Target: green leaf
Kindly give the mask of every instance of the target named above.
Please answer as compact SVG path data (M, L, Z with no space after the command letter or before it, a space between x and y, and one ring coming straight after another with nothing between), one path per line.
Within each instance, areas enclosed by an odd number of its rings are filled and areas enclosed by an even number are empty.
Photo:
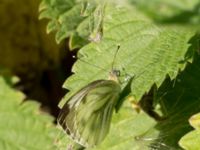
M191 126L198 130L200 130L200 113L193 115L189 120Z
M24 96L22 93L12 89L10 83L12 83L12 79L0 77L0 133L1 137L0 138L0 149L5 150L38 150L42 149L51 150L55 150L59 144L56 138L57 135L62 132L54 126L52 122L53 118L47 115L42 113L39 109L39 104L33 101L29 101L23 102ZM66 139L65 138L65 143L68 143Z
M75 32L74 35L73 33L70 39L69 44L70 50L73 50L77 48L83 47L85 44L86 42L87 44L87 40L83 38L80 37L82 36L78 36Z
M153 0L149 1L143 0L129 0L129 2L133 4L138 8L147 14L149 17L158 22L167 23L177 23L194 24L198 26L198 25L200 22L199 11L198 13L199 5L199 0Z
M196 129L188 133L184 136L183 136L179 142L180 146L186 150L196 150L200 149L200 143L199 145L200 141L200 113L193 115L190 119L189 121L191 126L192 126Z
M60 104L61 107L66 101L70 97L80 89L89 83L98 79L107 79L118 44L121 46L114 63L114 69L120 69L122 74L127 74L135 77L132 82L131 87L131 93L138 101L146 91L147 93L155 82L159 88L168 73L171 79L175 78L179 71L184 69L186 64L185 57L190 45L188 42L194 33L191 29L184 28L179 26L174 26L162 28L159 28L150 22L141 14L137 10L131 9L114 7L108 6L105 11L104 28L104 32L103 39L98 43L91 43L81 49L79 54L80 60L77 61L73 67L74 74L65 82L64 87L71 90Z
M199 56L200 55L196 56L193 63L188 65L184 71L178 75L176 79L175 80L170 82L169 78L160 88L158 93L159 100L161 105L161 109L165 115L166 116L166 120L160 123L156 128L159 129L161 134L166 136L165 137L163 141L164 143L170 146L178 146L178 141L187 133L192 129L188 122L189 117L192 115L199 112L200 98L200 92L199 94L200 86L200 79L199 81L200 71L199 65L200 61ZM180 143L181 146L185 148L189 148L191 150L196 150L196 148L194 148L199 146L199 142L195 143L195 141L199 141L199 132L195 131L188 134L190 135L183 138ZM189 121L193 124L192 126L196 128L197 128L197 123L191 122L192 120ZM190 139L194 134L198 135L194 141L194 139Z
M50 19L50 21L48 24L47 29L47 33L49 33L53 31L58 31L58 33L56 35L56 40L58 43L65 38L68 37L71 30L75 30L71 27L70 29L70 27L65 29L65 27L71 24L77 24L76 22L76 18L74 13L76 13L76 11L79 11L79 7L78 9L76 5L74 0L70 1L62 0L43 0L40 5L39 11L40 9L40 14L39 18L41 19L46 18ZM62 18L63 15L67 17L65 18L68 24L61 24L60 20L60 16ZM74 19L72 22L68 19L72 18Z
M151 148L159 148L163 150L167 150L174 147L169 147L169 146L162 142L163 138L164 137L158 137L160 136L160 132L159 131L156 127L157 126L157 122L153 119L143 112L139 114L134 111L131 106L131 105L128 101L124 103L122 108L118 113L114 113L112 120L110 131L108 135L102 143L96 147L92 148L88 148L85 150L119 150L123 149L130 150L148 150Z
M155 82L158 88L161 85L165 79L167 75L172 79L176 78L179 72L185 69L187 60L193 57L194 49L191 45L194 32L180 26L168 26L163 28L159 28L152 23L136 10L123 8L116 8L111 6L106 8L105 12L104 29L104 34L102 40L98 43L91 43L84 47L79 52L79 59L75 64L73 68L74 75L69 78L63 86L67 88L71 91L62 100L59 106L62 106L67 100L70 97L80 89L89 83L98 79L106 79L111 68L114 56L118 44L120 48L114 61L114 69L118 69L122 71L122 75L126 73L130 76L135 76L131 84L131 94L139 101L143 94L149 91ZM130 111L124 114L125 105L120 109L119 114L114 115L117 119L113 119L110 132L108 136L103 143L96 148L97 149L144 149L155 148L164 150L162 149L180 149L177 144L182 135L189 130L186 125L187 116L182 117L183 112L178 113L177 110L181 110L181 108L169 107L179 103L179 99L173 95L175 97L170 97L173 103L168 106L167 99L162 109L168 107L166 111L173 116L167 116L167 119L157 124L153 121L149 123L145 122L144 116L135 114L132 119L129 120L129 116L132 112ZM178 120L175 116L179 117L180 114L182 118L180 120L180 126L176 125ZM124 121L123 127L120 126L123 121ZM146 126L142 127L141 122ZM117 132L120 128L123 131ZM185 105L180 103L180 107ZM122 133L122 137L117 133ZM118 128L117 121L120 124ZM135 127L131 130L132 125ZM168 85L173 83L168 82ZM122 117L117 118L118 115ZM174 128L177 130L170 130ZM114 126L115 122L117 127Z
M40 19L47 18L51 20L48 24L47 29L47 33L49 33L53 31L56 31L56 39L57 43L59 43L64 39L68 37L73 38L79 39L82 38L89 39L86 37L84 37L89 35L91 31L89 29L86 34L83 38L82 30L79 30L83 27L79 27L85 20L89 16L91 15L94 10L96 6L96 2L93 2L88 0L84 1L80 1L78 2L74 0L73 1L69 0L43 0L40 5L40 9L39 7L40 13ZM91 23L92 19L87 19L86 29L87 28L88 28ZM72 43L70 44L75 44L69 47L74 48L75 48L79 47L79 41L76 45L76 43ZM88 41L83 41L82 40L81 45L85 44L85 42L88 43ZM91 7L89 9L88 5L89 6ZM77 37L74 36L76 35Z
M151 118L144 113L136 114L129 106L125 105L113 117L110 133L102 144L95 149L134 149L139 150L144 149L179 150L178 142L181 137L191 130L187 120L193 114L198 112L199 98L199 71L197 58L193 63L194 47L190 47L192 43L191 39L195 38L195 29L188 27L184 27L180 25L157 26L148 18L142 13L133 7L126 8L113 5L107 5L105 9L103 21L103 32L98 42L92 42L81 49L78 54L79 58L73 68L74 74L65 82L64 87L70 90L61 102L60 107L74 94L80 89L93 81L100 79L108 79L108 75L111 70L114 57L118 45L120 45L120 49L114 61L114 69L120 69L122 75L121 82L125 80L124 74L134 77L131 83L131 93L126 93L133 96L137 101L156 84L158 89L158 99L154 99L160 103L161 110L167 119L157 123ZM77 4L62 11L58 10L53 14L57 16L50 18L58 23L58 27L54 28L52 24L50 31L57 30L57 40L59 41L66 37L70 37L70 44L71 48L77 48L82 46L86 43L80 42L79 39L83 39L87 40L90 33L88 24L93 24L87 15L82 18L78 15L81 10L81 3ZM194 6L183 5L179 2L174 2L177 7L175 11L171 11L174 6L170 7L169 16L176 21L172 16L179 13L183 6L190 10ZM56 9L58 5L56 0L53 5L49 4L47 8L52 8L49 13L49 16L53 16L51 12L55 6ZM154 7L153 9L157 14L158 10ZM192 63L186 66L188 61ZM165 80L167 75L169 80ZM97 22L100 21L97 16ZM171 0L168 4L173 3ZM45 11L44 7L40 8Z
M110 132L108 136L103 143L96 148L97 150L104 149L119 150L117 149L138 150L144 149L169 150L178 150L182 148L178 147L178 142L181 137L191 129L188 123L188 118L194 113L199 111L199 102L200 95L198 91L199 91L200 87L199 79L200 71L199 66L200 60L198 55L194 60L193 64L189 64L185 70L180 74L178 76L174 81L166 80L158 90L158 98L160 98L161 108L160 108L164 113L166 117L163 121L157 122L150 118L144 113L136 114L130 106L129 102L125 102L124 105L117 114L113 115L113 118ZM189 134L184 144L185 147L189 145L190 150L198 150L199 142L199 132L196 130ZM190 119L190 121L196 129L199 128L199 115L198 115Z
M111 127L109 134L103 142L103 143L96 147L91 150L119 150L123 149L130 150L139 150L143 149L144 150L148 150L150 145L154 142L155 139L157 139L159 132L158 133L154 127L157 124L154 120L144 113L142 112L138 114L129 106L131 106L129 102L126 102L120 112L118 113L113 115L113 117ZM150 140L144 141L149 138Z

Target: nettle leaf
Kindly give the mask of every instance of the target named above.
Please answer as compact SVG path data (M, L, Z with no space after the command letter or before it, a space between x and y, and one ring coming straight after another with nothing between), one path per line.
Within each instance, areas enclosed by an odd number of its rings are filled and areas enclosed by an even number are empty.
M181 147L192 150L198 149L199 143L194 141L199 141L199 127L198 123L191 119L190 118L190 123L196 130L189 133L192 129L187 120L194 114L198 113L200 108L200 92L199 94L200 86L200 82L199 78L200 72L200 66L199 68L200 59L199 55L194 58L194 62L191 64L189 64L183 72L179 74L175 80L171 82L169 79L161 86L158 93L157 93L160 100L162 110L166 117L166 120L158 124L156 127L160 132L161 135L164 135L163 142L169 146L177 147L175 148L178 149L178 142L181 138L180 145ZM187 133L188 133L185 137L184 135Z
M150 22L141 14L137 10L108 6L107 6L105 10L104 26L103 37L101 41L97 43L93 42L82 48L79 52L79 59L73 67L74 74L65 82L64 87L71 90L60 104L61 107L66 101L70 97L80 89L89 83L98 79L107 79L109 71L111 71L112 62L118 45L120 45L120 49L114 62L114 69L120 69L122 74L127 74L130 76L134 77L131 86L131 93L138 101L146 91L147 93L155 82L159 88L168 73L171 79L175 78L180 70L184 70L186 63L186 54L190 45L188 42L194 33L192 30L178 26L159 28Z
M80 47L84 45L89 42L88 38L91 33L93 29L89 26L94 22L94 18L90 17L95 10L97 3L96 1L86 0L79 0L81 1L73 0L43 0L40 5L40 19L45 18L51 19L47 26L47 33L49 33L53 31L56 31L56 39L57 43L59 43L64 39L68 37L70 38L70 48L73 49Z
M180 146L184 148L186 150L195 150L200 149L200 143L199 145L200 141L200 113L193 115L190 119L189 121L191 126L192 126L196 129L195 130L188 133L184 136L183 136L179 142Z
M40 19L45 18L51 19L47 27L47 33L49 33L56 30L57 31L58 31L56 35L56 40L58 43L62 40L70 35L70 34L74 29L74 25L73 24L76 24L76 19L79 20L76 16L76 13L79 9L80 3L77 7L75 4L76 4L75 1L57 0L45 0L41 2L39 10L40 10ZM68 20L68 22L69 23L65 24L66 29L65 30L62 23L61 25L60 19L63 15L67 18L66 19L73 19L73 22L72 20ZM80 18L80 13L79 16ZM71 23L72 25L70 26ZM62 20L63 22L63 19Z
M64 87L70 90L70 91L61 102L60 107L67 101L67 99L77 92L77 91L91 82L100 79L107 79L109 74L118 45L120 45L120 48L114 61L114 69L120 69L122 74L127 74L132 77L134 77L131 83L131 94L138 102L144 94L149 91L154 84L156 84L158 88L161 85L168 75L171 79L175 79L180 71L184 70L188 61L193 57L194 49L189 49L191 45L190 41L194 35L193 29L176 25L177 26L172 26L158 27L137 10L133 8L125 8L107 5L104 10L103 29L99 42L93 42L83 47L78 54L79 59L75 64L73 68L74 75L73 75L65 82ZM151 148L164 149L178 149L177 141L189 130L186 120L189 114L179 119L175 118L182 116L183 112L181 111L177 113L177 110L183 109L179 107L185 107L181 101L177 108L175 107L169 107L179 103L179 98L173 95L175 97L169 97L177 103L168 104L167 100L162 106L163 108L167 107L166 112L168 118L164 121L160 123L156 123L153 119L149 118L146 114L135 114L133 110L129 107L124 106L120 109L119 113L115 114L112 121L111 130L104 142L95 149L117 149L121 148L132 149L147 149ZM88 34L87 31L88 18L80 21L78 26L71 24L72 28L82 32L83 37ZM58 19L64 26L68 27L66 17L72 16L70 13L63 13L62 15L58 15ZM72 30L68 30L64 35L72 35L74 42L79 41L76 35L78 33ZM71 12L79 17L75 7L81 8L77 5L69 10ZM180 126L177 125L177 121L180 121ZM171 130L175 126L177 130ZM123 76L122 81L126 78ZM174 133L178 130L178 134ZM66 28L63 28L64 33ZM187 108L191 109L192 107Z
M200 60L198 55L193 63L188 65L184 71L178 75L178 76L172 83L168 78L162 85L158 90L157 96L160 100L161 108L166 117L163 121L157 122L150 118L144 113L137 114L133 111L128 102L125 102L122 108L119 113L115 114L113 118L110 132L108 136L104 142L95 149L110 149L115 150L122 149L139 150L143 149L170 150L178 150L182 148L178 147L178 142L181 137L191 129L188 123L188 118L194 113L199 112L199 100L200 96L199 92L200 86L199 75L200 71L199 66ZM199 143L199 114L190 118L190 123L196 130L191 132L182 138L180 145L184 148L191 150L198 149Z
M194 52L194 48L189 48L191 44L189 43L194 35L193 31L180 26L168 26L160 28L153 24L144 16L139 12L131 7L131 9L109 6L107 6L105 10L105 14L102 39L98 42L94 42L87 45L80 50L78 54L79 59L78 60L73 67L74 74L65 82L64 87L70 90L70 91L63 99L60 104L61 107L67 100L70 97L87 84L98 79L108 79L108 74L111 68L118 44L120 48L114 61L114 69L118 69L121 70L121 74L127 74L134 77L131 83L131 91L130 95L134 96L138 102L144 94L149 91L151 87L155 84L159 87L168 75L172 79L176 78L179 72L185 69L187 62ZM122 106L118 113L113 115L114 119L112 121L111 129L104 142L95 149L144 149L154 148L161 149L178 149L177 143L179 139L185 132L185 128L180 128L179 134L176 134L174 130L167 132L176 126L177 121L171 122L171 118L157 124L153 119L149 118L146 114L134 114L134 111L130 107ZM122 77L122 81L126 77ZM140 125L144 122L144 126Z
M1 134L0 143L0 149L9 150L38 150L42 149L55 150L59 144L60 141L56 141L56 137L58 133L62 134L62 132L55 127L52 122L53 118L47 115L40 112L38 103L30 101L23 102L24 96L22 93L12 89L10 85L13 81L9 78L3 78L1 75L0 80L0 136ZM65 141L65 150L67 142L69 141L63 138L62 137L61 141Z
M200 21L198 9L199 9L199 0L175 0L177 1L171 0L153 0L149 1L141 0L129 0L130 4L134 4L134 5L156 21L162 22L165 23L174 23L176 22L190 24L194 24L198 25Z
M103 142L103 143L96 147L91 150L119 150L123 149L130 150L139 150L143 149L144 150L148 150L152 145L152 148L155 143L153 143L155 139L157 139L159 132L153 127L156 125L156 121L155 121L147 115L146 114L142 112L138 114L133 110L129 102L125 102L123 107L120 111L119 113L115 114L114 115L112 120L111 129L108 136L106 138Z

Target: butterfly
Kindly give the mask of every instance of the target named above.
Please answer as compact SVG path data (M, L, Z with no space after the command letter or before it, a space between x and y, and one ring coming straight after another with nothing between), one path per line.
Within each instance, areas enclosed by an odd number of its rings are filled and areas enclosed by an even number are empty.
M112 70L109 75L109 80L97 80L90 83L81 89L70 98L64 105L60 112L58 118L58 122L70 137L76 142L85 147L93 147L101 143L105 138L109 131L112 117L113 111L120 97L121 91L121 86L118 80L120 73L118 70Z

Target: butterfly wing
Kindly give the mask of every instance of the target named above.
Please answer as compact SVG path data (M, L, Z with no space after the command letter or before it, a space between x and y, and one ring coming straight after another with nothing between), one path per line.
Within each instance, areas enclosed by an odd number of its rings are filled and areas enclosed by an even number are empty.
M85 87L79 91L68 100L62 108L59 114L57 122L58 122L67 133L68 134L70 134L72 138L74 138L74 134L73 133L74 129L75 117L75 110L77 106L78 106L80 102L83 98L88 92L90 88L93 88L96 84L96 82L93 82L93 85L92 83Z
M88 147L96 145L103 141L109 131L112 114L114 108L116 104L119 97L121 91L120 86L117 82L110 80L99 80L89 84L78 92L71 98L67 102L62 109L58 121L59 123L73 139L83 146Z

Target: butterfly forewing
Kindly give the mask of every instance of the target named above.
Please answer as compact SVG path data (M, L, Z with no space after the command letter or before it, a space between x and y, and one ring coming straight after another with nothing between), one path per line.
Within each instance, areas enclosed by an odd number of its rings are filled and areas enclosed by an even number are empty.
M74 135L71 131L74 131L74 118L76 109L75 109L78 104L79 102L80 104L81 99L82 99L89 88L90 87L85 87L76 94L69 99L67 103L65 103L65 104L61 110L58 117L58 122L62 127L68 134L72 133L71 135L72 139Z
M69 99L64 106L61 111L58 120L59 123L73 139L82 145L86 147L91 147L96 145L103 141L109 130L112 113L115 106L119 97L121 91L120 86L117 82L110 80L98 80L91 83L82 89Z

